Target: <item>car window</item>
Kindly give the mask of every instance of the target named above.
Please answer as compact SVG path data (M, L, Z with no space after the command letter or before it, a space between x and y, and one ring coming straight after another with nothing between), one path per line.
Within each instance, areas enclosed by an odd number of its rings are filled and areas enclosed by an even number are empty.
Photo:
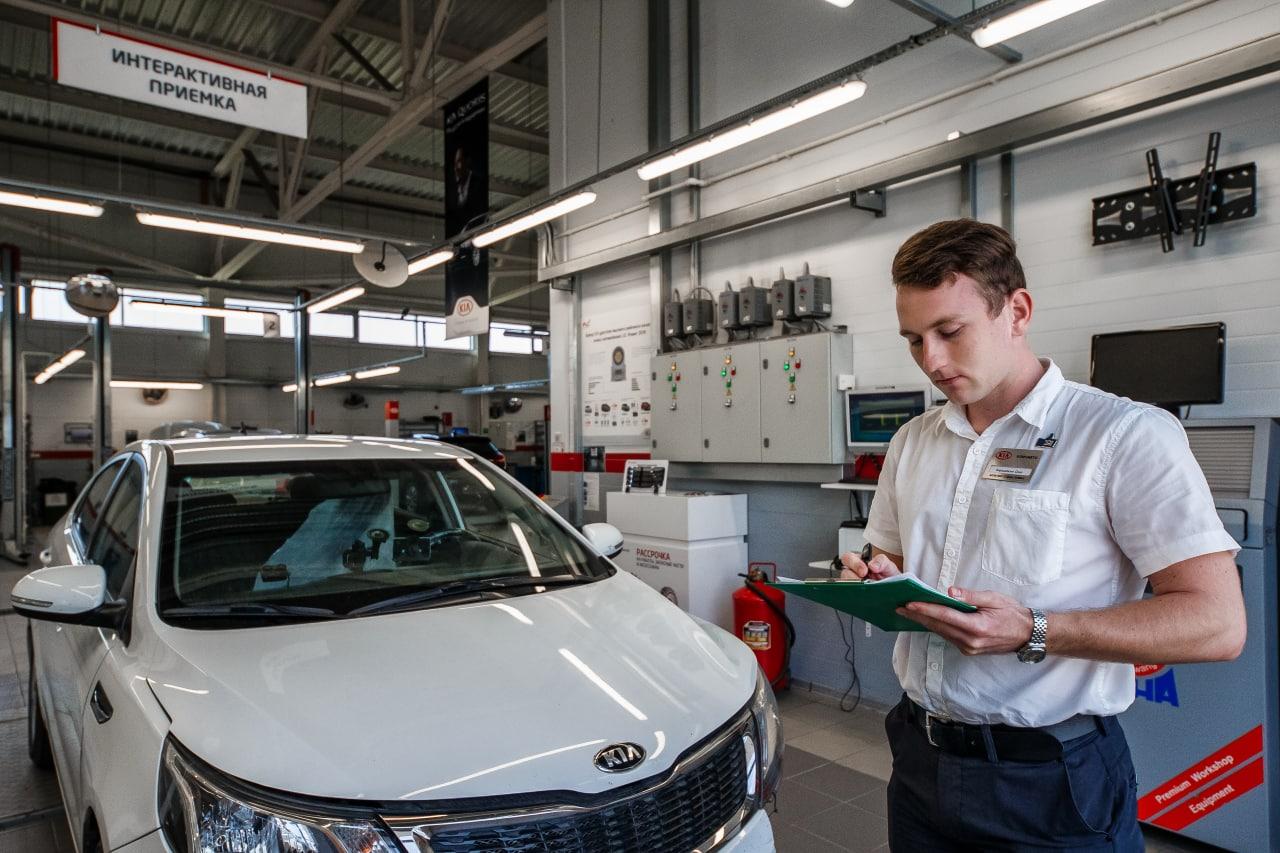
M77 506L72 523L73 536L82 555L87 553L89 544L101 513L103 504L118 473L125 460L121 459L114 462L100 471L85 491L84 495Z
M99 526L89 553L89 562L102 566L106 573L108 594L112 599L121 597L125 583L134 564L138 545L144 477L142 465L135 461L128 465L102 515L103 521Z
M445 449L419 449L416 458L181 466L172 469L166 489L157 600L161 617L178 608L285 605L328 609L341 616L416 591L462 582L545 577L595 579L612 573L611 566L560 525L547 509L498 474Z

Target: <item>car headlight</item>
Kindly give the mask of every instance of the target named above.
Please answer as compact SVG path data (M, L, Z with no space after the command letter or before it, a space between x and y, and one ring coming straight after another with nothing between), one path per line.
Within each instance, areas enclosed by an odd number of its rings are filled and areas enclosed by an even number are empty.
M399 853L400 847L387 830L374 820L334 818L255 803L252 796L234 790L242 787L188 756L168 740L162 756L159 786L159 817L163 831L170 846L181 853L322 853Z
M747 783L748 795L762 804L768 801L776 792L781 770L782 744L782 725L775 696L768 681L759 672L755 693L751 703L753 735L744 735L744 748L747 752Z

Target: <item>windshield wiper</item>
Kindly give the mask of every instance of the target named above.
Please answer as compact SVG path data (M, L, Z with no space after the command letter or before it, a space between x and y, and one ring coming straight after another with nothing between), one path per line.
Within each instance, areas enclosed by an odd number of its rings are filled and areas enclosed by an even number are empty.
M333 610L326 608L259 602L221 605L184 606L165 609L160 615L168 617L207 618L235 618L264 616L306 619L317 619L340 618Z
M537 577L527 575L480 579L461 580L418 590L348 611L348 616L358 616L396 611L459 596L479 596L487 592L496 592L526 587L570 585L593 582L594 578L567 574Z

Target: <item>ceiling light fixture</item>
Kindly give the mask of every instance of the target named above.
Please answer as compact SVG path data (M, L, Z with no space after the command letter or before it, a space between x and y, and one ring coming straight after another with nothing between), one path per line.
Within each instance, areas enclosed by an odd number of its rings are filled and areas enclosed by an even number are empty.
M986 48L1103 2L1103 0L1044 0L997 19L973 31L972 40L979 47Z
M194 303L173 302L158 300L131 298L128 304L142 306L152 310L167 311L182 313L196 313L204 316L225 318L237 316L252 315L266 316L279 314L275 311L246 308L227 308Z
M841 84L796 101L789 105L750 119L745 123L708 137L643 165L636 172L642 180L651 180L778 131L856 100L864 95L868 85L860 80L848 80Z
M395 374L401 371L400 365L385 365L387 366L376 367L357 370L354 373L354 379L366 379L375 377Z
M309 314L318 314L336 306L360 297L366 293L366 289L362 286L354 286L338 290L327 295L320 297L307 305L306 309Z
M455 253L452 247L433 252L412 261L408 265L408 274L413 275L445 263L452 259Z
M281 391L288 393L296 392L299 386L295 383L290 383L282 386Z
M597 196L593 191L587 190L562 199L503 224L477 234L470 241L477 247L482 248L591 204L595 201Z
M83 202L24 193L0 190L0 204L38 210L91 217L100 217L105 209L101 205Z
M960 130L953 130L947 134L946 141L954 141L960 138L962 134Z
M323 387L352 381L353 375L349 373L343 373L323 377L316 379L313 384L317 387Z
M203 383L183 381L149 380L111 380L110 385L113 388L184 390L200 390L204 387Z
M854 0L827 0L827 2L831 4L840 8L847 8L853 4Z
M41 385L48 381L48 379L85 357L86 351L78 346L71 349L42 369L34 378L34 384Z
M140 223L151 226L177 230L330 251L357 254L364 250L364 242L323 237L299 231L288 231L248 226L191 217L138 211L135 216Z

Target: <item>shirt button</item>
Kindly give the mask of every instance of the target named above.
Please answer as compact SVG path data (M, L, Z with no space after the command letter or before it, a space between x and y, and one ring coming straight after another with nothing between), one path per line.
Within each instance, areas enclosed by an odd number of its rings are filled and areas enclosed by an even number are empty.
M967 503L967 497L964 495L958 495L956 498L956 502L962 505Z
M956 554L955 550L951 548L947 548L945 551L945 556L949 558L954 558Z
M940 669L940 665L935 662L929 664L929 669L936 672Z

